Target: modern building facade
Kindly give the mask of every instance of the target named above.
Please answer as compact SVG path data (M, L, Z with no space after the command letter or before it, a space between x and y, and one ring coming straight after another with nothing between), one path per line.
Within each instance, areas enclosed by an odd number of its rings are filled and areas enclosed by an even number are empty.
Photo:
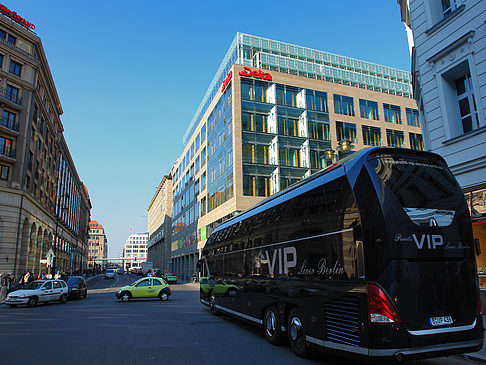
M171 255L171 226L172 204L172 177L166 174L161 181L148 208L148 233L147 256L147 261L153 262L153 267L159 269L164 273L170 271Z
M478 270L486 275L486 22L486 2L478 0L436 0L432 1L418 0L403 0L399 2L402 20L406 26L412 51L413 92L418 105L421 117L425 148L443 156L462 187L469 203L473 224L474 237L479 240L482 253L478 258ZM486 288L486 277L480 279L482 286Z
M215 226L273 194L327 166L347 153L346 149L350 142L354 149L380 145L423 149L417 106L412 97L410 73L392 68L255 36L238 33L232 43L184 136L184 149L171 170L173 189L172 227L172 263L174 272L181 278L188 278L194 273L200 250Z
M147 251L148 233L138 233L134 234L130 234L124 246L123 253L123 258L128 259L124 263L124 268L127 270L133 269L137 269L141 268L141 263L147 261Z
M0 125L0 272L10 272L18 275L25 271L36 273L48 271L46 254L52 249L55 256L51 270L72 271L87 267L88 227L91 205L87 190L78 175L63 134L63 127L60 117L63 112L40 38L30 30L36 27L4 6L0 6L0 109L2 116Z
M97 267L94 265L99 265L98 267L104 269L106 265L106 261L105 261L108 257L108 243L106 235L103 226L95 220L91 220L89 224L89 237L88 241L89 245L88 258L88 267Z

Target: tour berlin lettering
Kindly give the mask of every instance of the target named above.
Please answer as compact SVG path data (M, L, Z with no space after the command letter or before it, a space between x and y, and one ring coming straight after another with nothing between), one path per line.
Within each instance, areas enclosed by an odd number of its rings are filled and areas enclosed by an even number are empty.
M337 260L333 267L327 267L327 260L323 257L319 262L317 268L312 268L307 266L307 261L305 260L303 261L299 271L298 271L297 275L315 275L313 274L322 275L341 275L345 273L344 268L339 266L339 262Z

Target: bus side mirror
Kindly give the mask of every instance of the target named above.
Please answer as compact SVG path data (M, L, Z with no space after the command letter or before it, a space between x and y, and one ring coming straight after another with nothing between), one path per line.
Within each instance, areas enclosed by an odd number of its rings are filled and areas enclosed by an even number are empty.
M481 248L480 244L479 239L474 239L473 242L475 250L476 255L479 256L481 255Z

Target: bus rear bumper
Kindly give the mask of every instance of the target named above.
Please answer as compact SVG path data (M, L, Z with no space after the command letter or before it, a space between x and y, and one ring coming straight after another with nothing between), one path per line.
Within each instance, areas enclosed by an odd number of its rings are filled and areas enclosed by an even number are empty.
M343 351L368 358L381 359L394 359L399 361L406 360L411 360L429 358L447 356L459 354L470 353L480 351L483 345L483 339L434 345L430 346L408 348L396 349L372 349L320 340L306 335L306 340L311 343L318 345L331 350Z

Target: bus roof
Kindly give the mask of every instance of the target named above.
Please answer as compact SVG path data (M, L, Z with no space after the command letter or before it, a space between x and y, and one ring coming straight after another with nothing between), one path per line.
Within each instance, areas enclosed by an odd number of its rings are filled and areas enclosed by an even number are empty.
M340 174L347 174L352 171L354 166L367 158L370 154L379 150L381 153L404 153L416 155L431 156L437 157L445 163L442 157L434 153L401 148L385 147L378 146L366 148L355 152L345 158L330 166L313 174L310 176L265 199L236 216L221 224L212 232L215 233L225 228L241 221L288 200L300 194L334 178L339 177ZM351 178L354 183L355 178ZM316 182L314 185L312 182Z

